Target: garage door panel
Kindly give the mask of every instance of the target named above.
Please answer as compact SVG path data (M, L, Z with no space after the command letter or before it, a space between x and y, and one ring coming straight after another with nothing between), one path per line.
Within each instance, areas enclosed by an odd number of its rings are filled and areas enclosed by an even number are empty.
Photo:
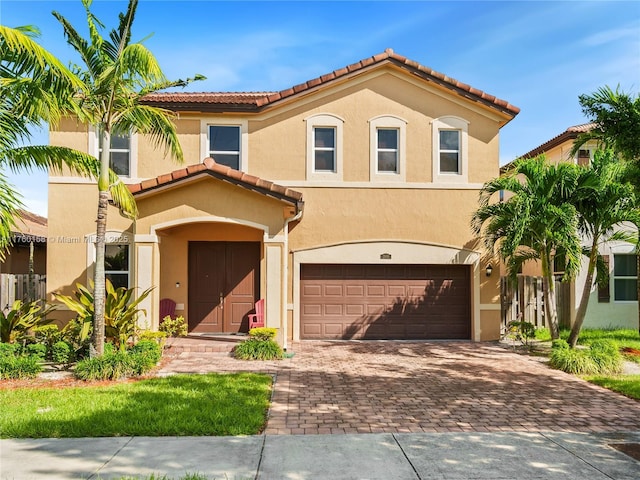
M301 270L301 338L424 339L470 339L471 302L470 266L449 265L302 265Z

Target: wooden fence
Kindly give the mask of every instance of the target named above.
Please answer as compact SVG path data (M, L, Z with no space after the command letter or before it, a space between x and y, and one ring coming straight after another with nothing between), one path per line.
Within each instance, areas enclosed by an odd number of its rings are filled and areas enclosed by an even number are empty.
M507 325L512 321L526 321L537 327L546 327L544 311L543 288L543 277L518 275L516 286L510 283L506 277L501 278L501 307L502 331L506 331ZM571 283L555 280L556 304L558 316L559 327L569 327L571 323Z
M46 299L46 275L12 274L0 274L0 308L5 309L13 304L15 300L29 300Z

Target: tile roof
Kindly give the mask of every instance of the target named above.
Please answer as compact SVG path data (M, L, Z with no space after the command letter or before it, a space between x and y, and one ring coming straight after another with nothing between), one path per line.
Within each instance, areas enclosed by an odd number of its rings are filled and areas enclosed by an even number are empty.
M260 178L245 173L217 163L209 156L201 163L185 167L136 184L131 184L127 186L134 196L149 192L159 188L169 186L197 176L208 175L223 181L269 196L296 206L297 211L301 210L304 202L301 193Z
M568 127L565 131L549 140L541 145L531 150L517 159L504 165L500 169L501 173L504 173L510 170L516 160L523 158L532 158L548 151L553 148L571 140L575 140L580 134L589 132L597 125L592 122Z
M29 238L35 237L38 242L46 241L48 229L48 222L47 218L25 210L19 210L19 218L15 219L16 226L12 232L15 241L29 241Z
M523 155L522 158L529 158L534 157L551 149L569 140L573 140L578 137L582 133L590 132L596 125L595 123L587 123L569 127L565 131L548 141Z
M425 81L434 83L451 90L458 95L470 100L475 101L496 109L512 117L518 114L520 109L496 97L420 64L396 53L390 48L381 53L295 86L278 92L232 92L192 93L184 92L162 93L155 93L146 95L144 102L171 109L193 111L234 111L257 112L287 98L312 90L353 74L359 73L371 67L387 63L403 68Z

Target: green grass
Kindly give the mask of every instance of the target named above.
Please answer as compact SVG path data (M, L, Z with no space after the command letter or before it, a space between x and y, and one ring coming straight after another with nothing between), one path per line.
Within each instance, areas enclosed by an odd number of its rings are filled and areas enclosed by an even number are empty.
M95 437L126 436L154 436L247 435L259 433L265 425L271 390L272 378L266 375L240 373L232 374L179 375L97 387L40 388L22 388L2 391L0 397L0 438Z
M640 335L637 330L627 329L583 329L578 340L578 344L585 345L591 345L594 341L604 339L611 340L620 349L627 347L640 350ZM613 375L609 376L601 375L596 376L588 376L583 377L590 382L611 390L621 393L629 397L640 400L640 375ZM543 341L550 341L551 337L548 329L540 329L536 331L536 339ZM640 363L640 357L632 355L623 355L625 359ZM560 331L560 338L567 340L571 331L564 329Z
M640 375L624 375L620 376L616 376L612 377L608 376L598 376L584 377L590 382L603 387L623 394L629 397L640 400Z

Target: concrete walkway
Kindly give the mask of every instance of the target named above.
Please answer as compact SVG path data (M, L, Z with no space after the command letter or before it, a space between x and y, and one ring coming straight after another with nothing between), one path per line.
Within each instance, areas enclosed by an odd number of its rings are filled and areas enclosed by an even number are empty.
M541 358L522 355L492 343L364 341L360 342L300 342L289 346L294 358L271 362L239 361L224 353L180 353L163 368L160 374L166 375L178 372L216 372L249 371L265 372L276 376L272 406L265 434L431 433L444 432L532 432L545 431L568 432L640 432L640 402L591 384L571 375L549 368Z
M323 480L360 479L401 480L431 479L452 480L461 479L494 480L507 479L548 480L633 480L640 478L640 463L608 445L640 441L640 434L514 433L449 433L286 436L118 438L17 440L0 440L0 479L7 480L117 479L137 475L143 478L152 474L176 479L188 473L200 473L209 479L230 480L262 479Z

